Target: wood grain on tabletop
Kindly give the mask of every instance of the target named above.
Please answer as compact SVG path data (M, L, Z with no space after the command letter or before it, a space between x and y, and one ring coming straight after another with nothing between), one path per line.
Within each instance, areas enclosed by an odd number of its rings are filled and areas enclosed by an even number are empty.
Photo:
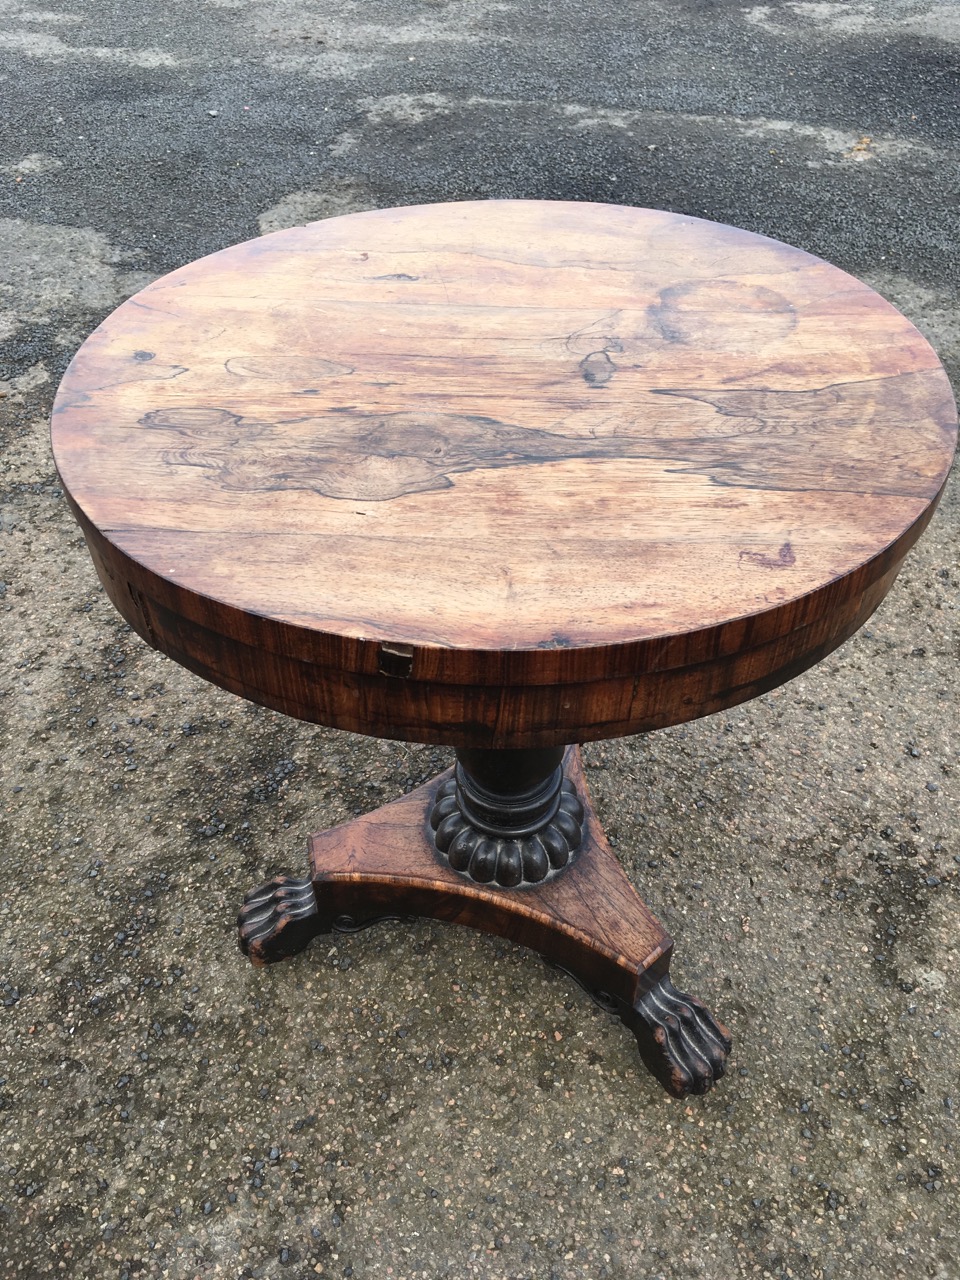
M55 459L110 596L146 640L211 680L296 716L380 735L475 746L535 746L627 733L684 720L748 698L804 669L850 635L876 607L931 513L950 466L957 420L948 382L932 348L903 316L864 284L802 251L738 229L664 212L578 203L501 201L389 209L313 223L229 248L159 279L115 311L81 348L61 386L54 414Z

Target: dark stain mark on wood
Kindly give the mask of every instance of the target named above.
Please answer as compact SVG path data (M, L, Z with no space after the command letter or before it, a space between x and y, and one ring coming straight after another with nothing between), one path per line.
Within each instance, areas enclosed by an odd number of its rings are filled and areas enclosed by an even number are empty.
M231 490L266 491L289 489L312 490L330 498L382 502L406 495L451 488L453 475L481 469L493 469L577 458L613 459L641 455L640 442L623 437L603 437L579 440L537 429L529 429L477 415L414 413L372 414L345 408L322 415L274 423L236 415L225 409L188 407L150 411L139 420L146 429L171 432L171 448L161 448L165 463L208 469L220 488Z
M155 353L143 350L138 350L133 353L133 359L139 362L145 362L153 360L155 357Z
M740 551L738 559L741 563L746 560L753 564L768 569L782 569L792 567L796 562L796 557L790 542L786 541L781 546L777 555L773 556L758 551L746 550Z
M610 382L617 368L606 350L601 350L590 353L581 360L579 366L584 381L593 388L601 388Z
M384 280L417 281L421 277L413 275L405 273L391 273L370 278L377 281Z
M795 309L783 295L765 287L722 279L689 281L667 287L660 292L658 302L648 311L655 327L665 341L710 350L742 351L782 342L797 324Z

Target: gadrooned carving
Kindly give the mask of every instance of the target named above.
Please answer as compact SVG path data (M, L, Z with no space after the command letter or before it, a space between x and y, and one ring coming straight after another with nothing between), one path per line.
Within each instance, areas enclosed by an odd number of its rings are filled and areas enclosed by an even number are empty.
M455 774L440 786L430 820L436 847L453 868L480 883L493 883L506 887L539 882L568 865L581 843L584 809L571 782L557 769L557 775L524 804L515 801L502 814L503 822L485 821L476 814L479 807L489 820L491 798L488 793L481 797L487 804L478 804L478 790L458 764Z

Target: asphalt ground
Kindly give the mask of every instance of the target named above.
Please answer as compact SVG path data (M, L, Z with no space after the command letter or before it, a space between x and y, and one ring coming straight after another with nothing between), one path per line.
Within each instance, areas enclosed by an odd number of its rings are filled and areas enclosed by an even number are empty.
M276 969L255 972L237 952L232 921L242 892L279 866L304 867L306 835L402 793L447 763L446 753L303 726L219 692L145 647L106 602L49 458L47 423L54 390L70 355L105 314L151 277L232 242L309 219L380 205L501 196L601 200L661 207L738 224L802 246L869 280L930 336L955 380L958 373L959 6L916 2L631 4L462 0L84 2L44 8L0 0L0 607L0 865L0 1268L5 1276L539 1278L960 1277L958 1133L958 502L954 486L883 606L863 631L812 672L752 704L678 729L586 749L592 792L628 873L678 940L674 978L713 1006L737 1038L730 1074L707 1097L672 1102L641 1068L630 1035L529 952L457 928L416 922L325 941Z

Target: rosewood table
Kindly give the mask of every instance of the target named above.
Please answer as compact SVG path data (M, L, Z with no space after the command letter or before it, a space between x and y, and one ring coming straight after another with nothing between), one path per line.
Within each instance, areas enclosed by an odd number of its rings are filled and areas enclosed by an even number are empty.
M456 767L379 811L311 838L308 876L279 875L245 897L239 920L241 947L257 965L298 952L315 934L388 916L426 915L503 935L533 948L572 973L633 1030L647 1065L674 1095L706 1090L723 1072L730 1035L702 1004L670 983L671 940L619 868L591 806L575 744L672 725L743 702L804 671L852 634L879 604L936 505L953 453L956 417L948 382L931 347L892 306L856 279L802 251L742 230L665 212L581 203L502 201L397 208L331 219L234 246L162 277L117 309L82 346L64 378L54 409L55 462L109 597L145 641L215 684L290 715L350 731L455 747Z

